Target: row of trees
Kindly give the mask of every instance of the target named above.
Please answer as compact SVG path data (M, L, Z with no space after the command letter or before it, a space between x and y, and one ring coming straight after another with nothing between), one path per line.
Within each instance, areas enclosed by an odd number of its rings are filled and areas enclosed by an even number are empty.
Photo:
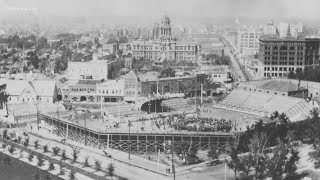
M299 69L296 69L296 71L290 71L288 75L289 80L290 79L305 80L311 81L320 82L320 66L318 66L314 68L307 68L303 70Z
M228 56L222 55L222 56L215 54L208 54L204 56L204 58L207 62L208 63L212 65L230 65L231 63L230 57Z
M42 146L43 152L44 153L50 153L50 152L55 156L61 156L61 161L65 162L65 161L69 159L73 161L70 163L77 163L81 153L80 149L76 148L73 148L71 154L69 155L65 152L67 151L63 149L61 150L58 146L52 147L52 151L50 151L50 147L47 144ZM21 135L16 138L11 138L12 136L10 132L9 135L7 129L5 129L4 131L3 129L3 137L4 139L13 140L13 142L20 144L21 142L25 147L29 147L29 138L25 138L23 142ZM98 159L94 159L94 164L89 164L90 158L91 157L87 156L84 159L83 163L83 167L92 167L96 169L98 171L102 171L102 161ZM108 176L113 177L114 175L115 168L112 162L107 166L106 171L108 175ZM38 155L40 156L37 156L37 164L40 168L44 165L44 161L45 161L42 155ZM12 154L14 154L17 150L14 144L8 147L8 151ZM34 140L34 147L36 150L41 148L41 146L38 140ZM63 164L59 164L60 168L60 174L58 175L65 175L65 170ZM34 160L34 155L31 151L26 158L31 162ZM49 171L51 171L55 169L53 162L49 162L48 172ZM70 179L75 179L75 172L71 170L70 175ZM7 146L4 142L4 144L2 144L2 148L6 150ZM22 149L20 152L20 158L24 158ZM126 178L120 178L124 180Z

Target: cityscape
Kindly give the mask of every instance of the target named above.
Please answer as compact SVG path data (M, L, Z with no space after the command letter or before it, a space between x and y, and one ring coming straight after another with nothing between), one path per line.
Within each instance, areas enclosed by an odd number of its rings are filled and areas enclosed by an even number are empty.
M320 14L317 8L320 4L317 0L132 0L26 0L0 0L0 179L9 180L231 180L320 180Z

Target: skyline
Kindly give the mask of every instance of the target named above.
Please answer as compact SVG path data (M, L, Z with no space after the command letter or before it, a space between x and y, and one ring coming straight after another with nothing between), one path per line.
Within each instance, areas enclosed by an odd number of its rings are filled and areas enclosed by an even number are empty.
M320 1L314 0L283 0L279 1L275 0L222 0L176 0L172 1L168 0L98 0L91 1L87 0L57 0L53 1L45 0L30 0L26 1L20 0L0 0L0 15L5 16L15 11L32 10L41 14L45 14L59 16L83 17L106 16L133 16L138 17L147 16L151 18L154 17L159 17L160 14L165 14L174 17L208 17L212 18L217 17L237 17L260 18L297 18L297 17L305 19L320 19L320 15L317 9L320 5Z

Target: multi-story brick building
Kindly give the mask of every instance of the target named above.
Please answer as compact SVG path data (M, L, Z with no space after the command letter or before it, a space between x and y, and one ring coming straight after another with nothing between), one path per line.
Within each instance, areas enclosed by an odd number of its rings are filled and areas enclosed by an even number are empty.
M170 20L167 16L163 16L160 27L155 27L153 34L154 38L160 38L149 41L144 41L140 40L132 42L131 45L132 55L136 58L143 57L147 59L154 60L158 59L164 56L170 60L196 60L198 55L199 49L200 48L198 44L191 42L190 43L186 42L179 42L175 38L171 36L171 29Z
M262 71L263 71L262 75L265 77L283 77L291 71L296 71L297 68L302 70L306 68L312 68L319 65L319 57L320 39L312 38L299 39L293 38L262 37L259 41L260 46L259 51L259 59L263 66Z

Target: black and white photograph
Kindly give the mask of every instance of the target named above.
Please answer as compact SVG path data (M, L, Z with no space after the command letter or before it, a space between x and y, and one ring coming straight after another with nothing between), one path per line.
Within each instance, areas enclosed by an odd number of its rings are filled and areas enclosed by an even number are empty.
M0 0L0 180L320 180L320 0Z

